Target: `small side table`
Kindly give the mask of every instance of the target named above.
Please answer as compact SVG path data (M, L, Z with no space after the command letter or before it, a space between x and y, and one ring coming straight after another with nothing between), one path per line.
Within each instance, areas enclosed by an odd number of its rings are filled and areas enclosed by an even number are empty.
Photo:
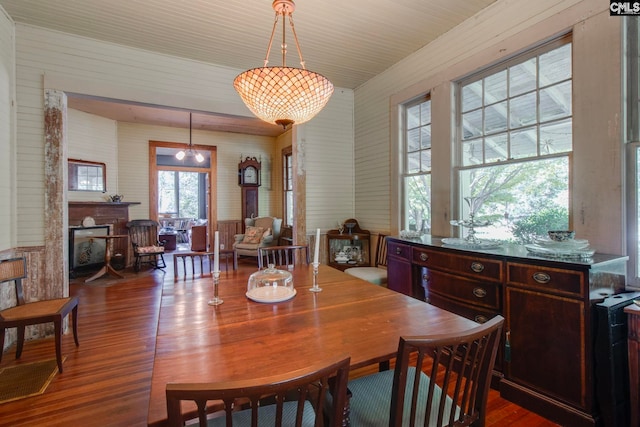
M634 304L629 304L624 310L628 317L628 348L629 378L631 414L631 427L640 427L640 403L639 399L640 375L640 307Z
M120 278L125 278L110 265L111 257L111 243L113 239L122 238L126 238L129 236L125 234L126 235L96 235L91 237L94 238L104 239L106 244L105 251L105 255L104 266L100 270L90 277L85 280L85 284L110 273Z
M177 233L161 233L163 234L159 234L158 239L161 243L164 242L164 247L166 251L172 251L176 249L177 245Z

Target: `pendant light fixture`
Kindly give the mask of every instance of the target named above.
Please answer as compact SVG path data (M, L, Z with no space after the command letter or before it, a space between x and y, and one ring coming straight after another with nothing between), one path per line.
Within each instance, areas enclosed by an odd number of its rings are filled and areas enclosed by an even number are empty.
M293 123L300 124L308 121L324 108L334 90L333 84L324 76L306 69L295 30L292 16L295 6L293 0L274 0L272 6L276 13L273 27L263 67L248 70L235 77L234 86L245 104L257 117L267 122L279 124L285 128ZM282 66L267 66L271 48L278 21L282 16ZM286 16L288 18L300 60L301 68L287 67L286 62L287 47L286 42Z
M188 149L185 153L185 150L181 150L174 156L179 160L183 160L187 156L191 157L195 157L195 158L198 163L202 163L204 160L204 156L195 150L193 149L192 140L192 114L190 111L189 116L189 144Z

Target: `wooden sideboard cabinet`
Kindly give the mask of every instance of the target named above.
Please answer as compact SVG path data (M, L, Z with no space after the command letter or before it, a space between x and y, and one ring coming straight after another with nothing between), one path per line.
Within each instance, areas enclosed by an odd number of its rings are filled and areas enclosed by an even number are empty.
M624 310L628 317L628 353L629 375L630 397L631 406L630 411L630 427L640 427L640 307L634 304L626 307Z
M594 339L591 306L608 296L624 292L627 257L597 254L590 260L580 261L551 259L532 256L520 245L506 245L497 249L477 251L448 247L437 237L425 236L419 239L388 238L388 287L428 302L481 323L498 314L505 316L504 334L496 368L500 373L499 392L505 398L562 425L573 426L594 426L602 424L596 399L594 373Z

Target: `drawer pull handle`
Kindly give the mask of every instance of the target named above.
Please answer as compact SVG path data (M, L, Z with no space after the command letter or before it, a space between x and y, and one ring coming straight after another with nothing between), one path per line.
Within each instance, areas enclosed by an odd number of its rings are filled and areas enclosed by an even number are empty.
M479 262L473 262L471 265L471 270L476 273L481 273L484 269L485 268L483 264Z
M420 255L420 259L423 261L427 261L429 257L428 254L424 253L421 253Z
M402 248L398 247L396 249L396 253L397 255L401 255L402 253Z
M482 288L478 287L477 287L473 289L473 293L476 297L480 298L484 298L487 294L486 290Z
M549 274L542 272L537 272L533 274L533 279L537 282L541 284L546 284L551 281L551 277Z
M489 320L488 319L486 316L482 315L477 315L474 317L474 321L481 324L485 323Z
M428 274L424 274L422 277L424 282L428 282L430 278Z

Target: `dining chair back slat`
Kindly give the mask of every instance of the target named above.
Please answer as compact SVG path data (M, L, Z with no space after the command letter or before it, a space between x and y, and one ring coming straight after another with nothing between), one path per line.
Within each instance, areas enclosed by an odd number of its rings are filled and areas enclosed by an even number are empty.
M317 363L300 370L265 378L214 383L167 383L166 388L168 427L183 427L184 421L197 416L181 413L181 401L191 401L196 402L199 427L210 426L257 425L309 427L342 426L346 404L350 357L342 355L327 361ZM219 413L209 417L214 411Z
M308 245L287 245L285 246L275 246L259 248L258 264L260 269L264 268L271 264L275 266L282 266L309 265L310 261Z
M350 400L350 418L353 425L386 426L480 426L484 425L490 383L504 320L503 316L498 316L461 334L447 334L431 336L401 337L399 341L395 369L355 379L349 382L349 389L353 395Z

